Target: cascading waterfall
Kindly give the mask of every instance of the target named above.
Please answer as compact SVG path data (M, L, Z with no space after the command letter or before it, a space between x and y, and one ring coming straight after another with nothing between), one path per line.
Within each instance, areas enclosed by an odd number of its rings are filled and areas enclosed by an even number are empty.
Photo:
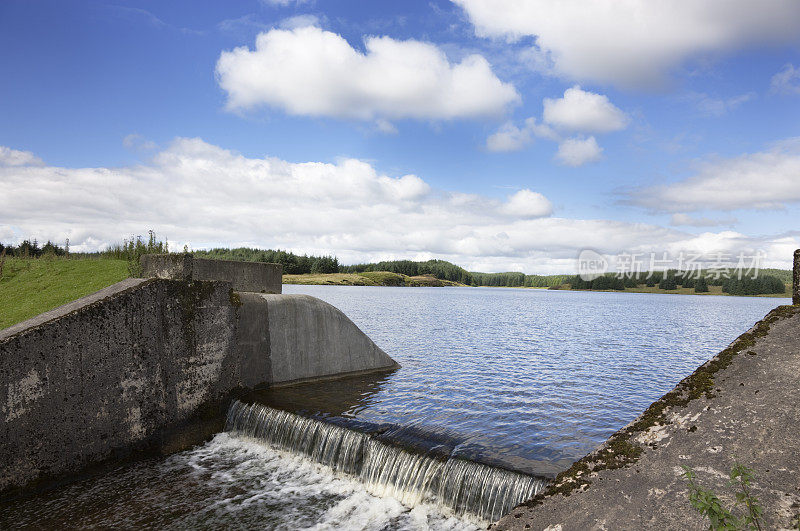
M360 478L369 492L377 496L392 496L409 507L424 502L434 503L447 508L459 516L469 514L489 522L497 520L521 502L532 497L544 487L547 482L538 478L457 458L440 459L410 452L374 439L365 433L257 404L249 405L235 400L228 411L226 430L235 435L250 437L286 451L302 454L337 471Z

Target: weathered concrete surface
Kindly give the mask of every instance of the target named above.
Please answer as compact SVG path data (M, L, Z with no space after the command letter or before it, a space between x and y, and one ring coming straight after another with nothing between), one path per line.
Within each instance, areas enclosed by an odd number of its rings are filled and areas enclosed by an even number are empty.
M733 505L733 490L726 485L731 466L737 461L753 469L756 478L751 490L764 508L765 529L796 529L800 508L800 347L800 307L781 307L688 378L630 425L616 434L605 444L560 476L547 492L513 511L495 524L494 529L577 530L602 529L708 529L708 524L690 506L681 466L688 465L695 470L699 484L714 491L729 507Z
M242 385L249 388L259 388L272 382L272 374L270 348L269 318L267 304L262 295L254 293L238 293L239 301L237 332L237 345L240 362L240 371L242 379Z
M224 414L223 399L241 384L236 344L236 315L228 282L188 282L140 279L124 281L95 294L5 330L0 337L0 493L46 481L78 471L88 465L131 452L168 452L191 446L221 428L220 413Z
M261 299L266 302L269 319L269 333L271 376L270 382L274 384L285 384L356 373L390 369L399 365L374 343L343 313L328 303L307 295L260 295Z
M230 282L235 291L266 293L282 293L282 268L281 264L205 259L195 258L188 254L150 254L141 257L143 276L166 279L202 281L206 280L225 281Z
M397 367L396 363L336 308L310 296L234 292L230 282L185 280L178 280L132 278L0 332L0 498L53 482L98 463L144 453L172 453L200 443L222 429L229 399L251 389L265 388L273 384L326 378Z

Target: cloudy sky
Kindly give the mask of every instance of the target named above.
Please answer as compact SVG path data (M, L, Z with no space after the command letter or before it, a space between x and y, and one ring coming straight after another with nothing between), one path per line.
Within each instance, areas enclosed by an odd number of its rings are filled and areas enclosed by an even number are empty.
M475 271L573 272L576 255L586 247L605 253L765 253L767 265L787 267L800 240L800 3L796 0L564 0L340 1L336 0L162 1L79 1L3 0L0 8L0 241L16 243L25 238L70 240L73 249L93 250L152 229L177 247L252 246L337 255L342 263L393 258L445 258Z

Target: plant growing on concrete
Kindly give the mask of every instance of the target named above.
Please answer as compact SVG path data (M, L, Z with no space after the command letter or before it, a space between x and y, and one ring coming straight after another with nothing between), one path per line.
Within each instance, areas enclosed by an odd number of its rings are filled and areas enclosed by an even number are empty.
M753 478L752 470L737 462L732 468L728 485L736 490L735 495L736 501L732 511L725 507L717 496L711 491L702 487L695 482L696 475L690 467L684 465L683 477L687 480L689 488L689 499L691 504L700 514L709 519L709 530L756 530L761 531L761 525L763 510L758 501L751 493L749 488ZM742 514L738 515L733 512L741 509Z

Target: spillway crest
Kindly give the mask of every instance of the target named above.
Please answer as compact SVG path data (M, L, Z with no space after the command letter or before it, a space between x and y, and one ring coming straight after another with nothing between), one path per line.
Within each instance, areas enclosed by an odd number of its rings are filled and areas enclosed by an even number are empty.
M450 457L445 459L409 452L401 448L375 440L369 434L258 404L250 404L234 401L228 412L226 430L234 435L252 438L284 451L301 454L338 472L359 478L372 495L394 497L410 508L419 503L432 503L459 516L471 515L487 522L495 521L519 504L535 495L545 486L546 481L535 477L462 459Z

